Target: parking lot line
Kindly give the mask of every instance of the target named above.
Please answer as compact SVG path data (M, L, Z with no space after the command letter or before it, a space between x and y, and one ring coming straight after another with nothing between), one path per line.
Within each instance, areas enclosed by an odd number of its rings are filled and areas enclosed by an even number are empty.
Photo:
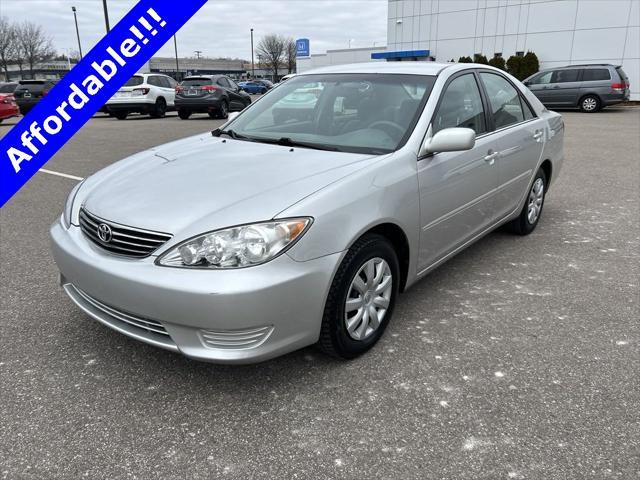
M76 176L58 172L53 171L45 169L39 169L39 172L62 177L80 181L85 180L83 179L85 178Z

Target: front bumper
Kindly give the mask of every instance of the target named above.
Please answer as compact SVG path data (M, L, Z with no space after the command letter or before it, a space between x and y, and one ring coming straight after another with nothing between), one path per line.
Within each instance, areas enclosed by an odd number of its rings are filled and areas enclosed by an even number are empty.
M176 351L194 359L219 363L252 363L269 359L315 343L319 335L326 296L335 271L343 255L339 253L304 262L297 262L285 254L266 264L244 269L218 271L161 267L154 264L155 256L137 260L112 255L87 241L78 227L64 228L58 220L51 228L53 256L61 273L61 283L72 300L93 318L124 334L150 344Z

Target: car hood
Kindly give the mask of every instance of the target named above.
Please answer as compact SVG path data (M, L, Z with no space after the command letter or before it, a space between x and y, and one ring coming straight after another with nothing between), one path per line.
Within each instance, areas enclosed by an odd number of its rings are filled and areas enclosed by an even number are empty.
M287 147L213 137L207 134L174 142L133 156L115 164L89 178L80 200L86 209L99 217L125 225L170 233L182 237L218 228L271 219L285 209L329 184L363 167L371 155L333 152Z

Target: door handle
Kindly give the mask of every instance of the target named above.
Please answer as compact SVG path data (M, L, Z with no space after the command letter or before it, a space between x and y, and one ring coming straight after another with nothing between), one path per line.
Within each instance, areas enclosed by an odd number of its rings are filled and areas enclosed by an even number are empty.
M495 159L499 156L498 152L494 152L490 151L489 152L484 158L484 161L488 163L489 165L493 165L495 163Z
M543 134L544 133L540 130L538 130L533 134L533 138L537 141L538 141L542 138Z

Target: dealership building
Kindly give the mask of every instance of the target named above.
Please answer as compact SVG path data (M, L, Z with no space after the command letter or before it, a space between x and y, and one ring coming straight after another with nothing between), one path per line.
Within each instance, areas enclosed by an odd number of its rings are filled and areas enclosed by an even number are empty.
M543 68L575 64L609 63L623 66L631 82L631 100L640 100L640 0L388 0L387 47L330 50L322 54L313 54L311 38L311 56L298 58L298 72L322 66L371 61L432 61L447 62L465 56L483 55L487 57L521 55L529 51L536 53Z

